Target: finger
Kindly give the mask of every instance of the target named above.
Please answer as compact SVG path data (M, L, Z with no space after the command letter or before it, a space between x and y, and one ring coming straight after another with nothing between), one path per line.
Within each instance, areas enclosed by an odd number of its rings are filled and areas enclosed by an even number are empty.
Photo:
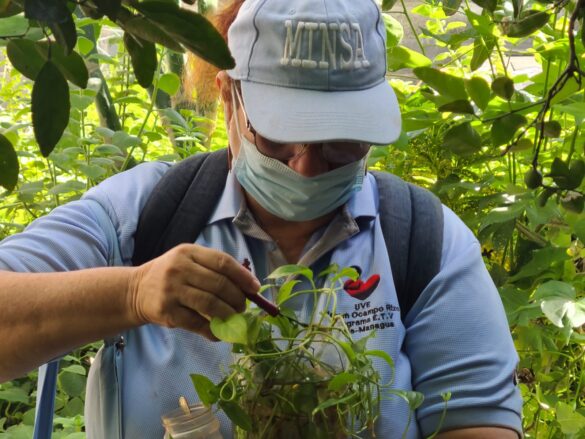
M226 276L236 285L240 287L245 293L256 293L260 287L260 283L256 277L231 256L226 253L200 246L196 246L191 254L194 261L206 267L211 270Z
M219 298L214 294L193 288L180 296L180 302L182 306L192 310L192 311L209 318L218 317L224 320L230 316L237 312L237 310Z
M239 312L245 310L245 296L242 290L236 285L226 276L198 264L191 264L187 270L185 278L186 283L192 288L213 294Z
M176 306L169 317L168 322L168 326L171 328L180 328L199 333L210 332L209 327L209 320L191 309L181 306Z

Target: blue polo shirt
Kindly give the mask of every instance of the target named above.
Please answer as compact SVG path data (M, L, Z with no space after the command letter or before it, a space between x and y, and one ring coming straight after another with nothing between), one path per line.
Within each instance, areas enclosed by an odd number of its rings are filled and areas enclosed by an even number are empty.
M316 232L307 245L299 262L316 270L334 261L341 266L360 265L364 278L376 272L383 279L371 296L364 301L340 292L337 312L343 315L355 338L359 339L375 328L378 335L368 343L369 348L384 350L393 358L396 366L392 387L423 392L425 399L408 426L409 413L407 404L398 397L382 401L381 416L376 427L378 438L399 438L407 428L406 438L416 438L433 434L445 409L441 393L451 392L443 427L449 429L477 426L502 426L521 432L521 397L513 378L518 360L499 295L483 263L479 244L471 232L454 213L444 206L444 236L440 271L423 292L405 319L401 320L384 238L381 231L375 178L367 176L362 191L355 194L329 225ZM233 359L228 344L210 342L194 333L152 325L145 325L124 333L125 347L122 353L110 344L100 351L90 371L86 400L87 438L161 438L163 434L159 416L176 408L179 396L186 396L190 402L198 401L188 374L201 373L218 382ZM34 222L22 233L9 237L0 243L0 269L23 272L63 271L112 265L131 265L135 231L140 213L155 185L170 166L164 163L148 163L112 177L89 191L82 199L58 208ZM206 227L197 239L198 244L227 252L238 260L251 259L255 273L262 277L286 261L275 242L256 224L246 205L235 178L230 173L224 192ZM313 303L300 299L292 303L300 319L307 318ZM224 413L218 412L224 437L231 437L231 426ZM376 364L384 381L393 375L382 361Z

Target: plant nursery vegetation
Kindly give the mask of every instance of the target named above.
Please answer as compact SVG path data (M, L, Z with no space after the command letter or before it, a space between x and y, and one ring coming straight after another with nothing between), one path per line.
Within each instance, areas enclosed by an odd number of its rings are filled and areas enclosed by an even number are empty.
M476 233L481 244L485 262L500 293L520 359L516 376L524 399L523 424L526 438L585 438L585 221L584 210L585 142L585 0L382 0L387 33L388 77L397 94L403 117L402 134L396 143L374 147L368 163L372 169L387 171L430 189ZM134 0L0 0L0 239L21 231L32 221L80 195L106 178L149 160L177 161L194 154L226 147L227 140L213 79L218 69L230 68L233 62L224 42L203 15L219 5L213 1L190 2ZM230 375L219 385L194 375L194 384L208 403L230 408L229 392L242 396L238 374L254 374L249 362L273 371L282 370L270 353L274 343L287 343L300 368L319 361L300 357L305 336L335 347L348 362L348 369L331 380L322 390L334 392L335 405L314 404L306 397L306 416L347 415L342 399L358 405L351 413L366 430L377 414L372 408L385 390L369 379L367 346L348 346L347 331L334 315L323 316L322 325L307 329L281 317L273 318L251 311L236 319L248 329L246 342L223 336L241 351ZM83 404L88 368L100 342L66 354L59 373L54 428L56 438L84 438ZM31 438L38 372L26 376L0 385L0 438ZM283 340L273 341L268 335L270 327L277 327ZM344 390L363 386L363 397ZM528 69L514 67L520 58L528 62ZM260 410L244 403L235 410ZM302 395L301 384L289 396ZM324 366L313 375L331 373ZM416 395L406 396L415 408ZM240 428L249 427L242 415Z

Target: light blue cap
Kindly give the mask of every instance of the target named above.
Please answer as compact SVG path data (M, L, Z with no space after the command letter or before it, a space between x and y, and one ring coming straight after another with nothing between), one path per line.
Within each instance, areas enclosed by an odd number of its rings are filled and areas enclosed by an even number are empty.
M246 0L228 33L228 43L237 66L228 72L232 78L241 81L244 104L251 123L261 135L271 140L285 143L345 140L384 144L397 140L401 129L399 106L394 92L385 77L386 65L385 28L379 7L371 0Z

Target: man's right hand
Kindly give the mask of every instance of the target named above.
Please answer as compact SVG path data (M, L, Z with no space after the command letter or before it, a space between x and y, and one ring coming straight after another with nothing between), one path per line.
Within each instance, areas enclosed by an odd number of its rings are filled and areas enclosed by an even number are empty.
M196 332L212 340L216 340L209 329L209 320L214 317L225 319L234 313L244 311L246 294L256 294L260 287L259 281L233 257L225 253L194 244L181 244L157 258L134 269L129 286L129 296L131 312L141 324L151 323L173 328L181 328Z

